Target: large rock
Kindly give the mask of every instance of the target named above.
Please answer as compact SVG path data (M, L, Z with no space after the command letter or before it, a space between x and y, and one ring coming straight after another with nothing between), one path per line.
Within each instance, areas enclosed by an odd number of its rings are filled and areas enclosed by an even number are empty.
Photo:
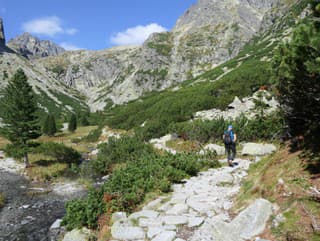
M276 151L278 149L272 144L265 144L251 143L247 143L243 145L242 155L246 155L259 156L267 155L272 153Z
M210 144L206 145L203 149L205 150L202 150L199 152L201 155L206 153L206 151L214 151L218 154L216 155L224 155L225 153L225 147L215 144Z
M92 235L90 230L86 229L87 228L83 228L81 229L75 229L67 233L66 234L63 239L63 241L88 241L90 240L90 236Z
M119 240L135 240L144 239L146 235L144 231L141 227L136 227L132 226L130 222L127 221L129 220L122 220L115 222L111 228L111 233L113 238Z
M214 240L228 240L233 241L249 240L255 236L263 232L270 217L272 213L272 203L264 199L257 199L256 201L238 215L231 223L227 223L219 221L212 222L212 231Z

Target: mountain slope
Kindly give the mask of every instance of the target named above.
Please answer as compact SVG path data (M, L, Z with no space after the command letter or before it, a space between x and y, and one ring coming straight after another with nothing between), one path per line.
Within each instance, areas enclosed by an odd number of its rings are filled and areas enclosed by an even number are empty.
M158 137L168 133L169 124L179 122L186 121L192 119L195 112L215 108L224 109L230 104L236 95L240 98L250 96L262 86L272 86L271 60L275 49L282 40L288 38L294 25L299 20L307 16L308 10L308 1L300 1L296 4L293 4L283 16L277 19L269 30L255 37L246 45L242 49L236 57L207 72L194 78L177 85L173 88L157 93L152 93L147 96L131 102L126 105L119 105L107 110L108 114L108 123L111 127L127 129L138 128L144 126L143 130L147 137Z
M25 33L12 39L7 43L8 47L9 47L14 50L18 53L28 58L29 59L37 58L51 56L56 56L66 51L63 48L52 42L47 40L41 40L35 37L28 33Z
M60 56L41 59L37 60L37 65L43 66L50 72L55 72L57 79L78 90L89 98L89 104L92 110L102 109L108 103L122 104L135 99L152 91L160 91L201 74L236 56L244 45L262 30L268 29L276 17L285 11L291 1L274 0L270 1L260 0L229 0L219 1L200 0L181 17L172 31L152 35L142 46L113 48L101 51L83 51L67 52Z

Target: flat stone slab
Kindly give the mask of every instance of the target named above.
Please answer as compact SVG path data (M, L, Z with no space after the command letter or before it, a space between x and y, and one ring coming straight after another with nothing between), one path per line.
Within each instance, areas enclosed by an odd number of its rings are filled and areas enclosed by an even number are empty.
M166 231L164 232L163 232L158 235L153 239L151 240L154 241L173 241L175 239L176 233L177 232L171 231Z
M113 238L115 239L122 240L133 240L142 239L142 241L145 237L145 233L143 229L139 227L129 227L118 225L113 225L111 229L111 233Z
M88 241L91 233L90 230L86 229L87 228L83 228L81 229L75 229L71 231L66 233L63 239L63 241Z
M166 214L171 215L180 215L184 213L187 213L189 207L187 205L183 204L177 204L175 205L170 209L166 212Z
M267 144L249 143L245 143L243 146L242 155L243 155L262 156L271 154L277 150L276 146L275 146L272 144Z
M159 214L160 213L152 210L141 210L143 211L136 212L130 215L129 218L129 219L133 219L146 218L155 219Z
M168 225L178 225L187 224L188 222L188 218L184 216L166 216L164 217L163 218L163 222Z

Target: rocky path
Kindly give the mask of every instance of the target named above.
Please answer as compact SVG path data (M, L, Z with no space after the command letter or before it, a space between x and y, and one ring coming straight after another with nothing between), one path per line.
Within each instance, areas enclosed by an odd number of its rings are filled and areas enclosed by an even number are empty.
M233 205L233 198L239 191L241 186L241 182L246 175L250 164L249 160L237 160L239 164L235 167L224 167L217 169L211 169L205 172L201 172L198 176L192 178L184 183L173 186L174 192L169 196L163 196L149 203L141 211L131 214L128 218L125 213L114 213L113 218L112 235L114 240L140 240L163 241L181 241L185 240L196 241L218 240L229 241L236 241L249 240L263 231L266 223L272 213L272 204L265 200L259 199L232 220L228 213Z

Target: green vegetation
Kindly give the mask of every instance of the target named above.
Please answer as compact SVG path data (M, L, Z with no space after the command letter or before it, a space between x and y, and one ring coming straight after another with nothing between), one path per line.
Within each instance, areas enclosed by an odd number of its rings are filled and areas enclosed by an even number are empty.
M87 226L93 229L97 227L98 218L102 215L110 216L114 211L123 211L132 212L137 206L143 202L147 194L151 192L166 192L170 191L171 183L176 183L187 177L195 175L204 167L218 167L219 163L216 160L206 159L208 157L200 157L196 155L186 154L171 155L167 154L161 155L157 153L147 144L146 144L135 137L125 136L118 140L110 139L108 143L100 146L99 156L95 165L104 173L110 171L110 166L113 165L113 171L109 180L100 189L91 189L86 199L72 201L67 204L67 214L64 219L64 223L69 230L76 227ZM199 162L199 158L205 159Z
M57 131L56 122L55 123L55 118L52 114L48 114L44 122L42 130L43 133L49 136L54 136Z
M222 137L221 136L225 129L226 130L228 125L232 124L233 125L238 136L240 141L242 140L249 141L270 140L276 135L274 134L280 133L283 127L283 121L280 114L276 112L269 116L265 117L259 115L254 119L249 119L244 116L239 117L233 121L228 121L223 119L223 118L215 120L209 121L196 120L191 122L182 122L169 125L169 131L172 133L177 133L181 137L193 141L198 141L201 143L206 143L210 140L214 142L220 142Z
M68 126L68 130L71 132L75 132L75 131L77 128L77 118L75 114L72 114L69 120Z
M28 156L29 148L28 141L36 138L41 135L38 116L36 116L37 108L35 94L27 81L27 77L23 71L20 68L14 75L4 90L4 94L1 100L2 120L5 126L0 129L2 135L12 142L17 149L20 156L24 158L25 164L28 168L29 164Z
M318 133L320 133L320 90L319 79L320 69L319 65L320 57L320 25L318 20L312 20L307 23L303 23L296 27L292 35L292 41L281 44L274 59L274 70L276 78L279 80L279 86L280 101L282 105L282 109L290 130L292 136L305 136L305 143L316 151L320 151L318 143ZM314 17L317 18L320 16L320 5L317 1L313 1Z
M278 152L268 157L266 157L259 162L251 165L249 170L248 177L243 184L240 193L236 199L234 211L237 212L257 198L264 198L279 205L280 209L278 212L283 214L286 220L277 227L272 228L272 240L287 241L289 236L291 240L319 240L319 234L315 234L311 226L311 217L306 212L312 213L316 217L320 217L320 203L310 195L308 193L309 188L312 186L317 174L310 174L308 167L308 163L305 159L306 153L296 152L291 154L287 148L283 148ZM283 184L277 181L282 178Z
M148 42L147 45L149 48L154 49L155 49L158 54L169 57L173 47L173 45L172 41L173 41L172 37L172 33L159 33L155 35L155 39L151 42Z
M62 65L59 64L55 65L55 66L51 68L51 71L59 76L65 72L65 67Z

